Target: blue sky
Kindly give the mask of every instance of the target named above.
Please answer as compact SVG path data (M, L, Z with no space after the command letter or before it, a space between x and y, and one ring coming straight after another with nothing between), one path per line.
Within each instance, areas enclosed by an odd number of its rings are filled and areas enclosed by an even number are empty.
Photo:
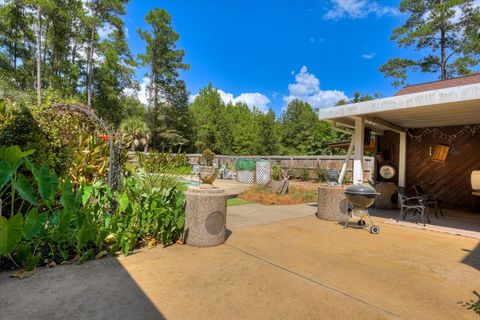
M270 107L279 114L287 102L294 97L308 101L316 107L326 107L343 97L351 97L355 91L371 94L379 92L388 97L396 91L378 70L387 59L396 56L416 56L414 52L399 48L390 38L391 30L402 23L406 18L398 12L398 1L335 0L313 1L294 1L246 0L236 1L176 0L150 1L132 0L128 6L125 21L128 31L130 48L134 54L141 53L146 47L135 31L139 28L148 28L143 18L149 10L158 7L166 9L172 16L174 28L181 36L178 46L186 51L185 62L191 64L191 69L180 75L185 81L192 96L210 82L221 91L224 99L255 104L264 109ZM423 76L418 75L408 80L412 83L431 80L436 80L435 75ZM139 68L136 74L137 80L142 81L146 70Z

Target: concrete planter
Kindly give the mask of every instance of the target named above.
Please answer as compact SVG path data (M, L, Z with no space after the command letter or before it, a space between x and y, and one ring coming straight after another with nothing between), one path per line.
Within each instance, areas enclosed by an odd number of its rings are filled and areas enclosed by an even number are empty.
M185 194L186 199L185 220L184 239L185 243L192 246L203 247L213 246L223 244L226 238L227 193L222 189L211 186L204 185L199 187L190 187Z
M215 168L212 166L200 166L199 171L199 176L201 181L205 184L211 184L215 181L216 177L216 173L217 175Z
M344 190L341 186L331 186L325 185L318 188L318 209L316 214L318 218L325 220L336 221L345 221L347 217L346 213L347 211L347 203L345 199Z

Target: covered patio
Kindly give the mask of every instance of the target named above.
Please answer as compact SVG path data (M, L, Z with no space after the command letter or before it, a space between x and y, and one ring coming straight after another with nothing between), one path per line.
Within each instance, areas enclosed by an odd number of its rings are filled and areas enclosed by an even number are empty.
M422 186L428 194L437 194L441 208L448 210L445 217L440 216L438 220L430 214L432 225L438 225L440 220L443 227L458 227L465 225L480 225L480 199L478 191L472 189L471 178L472 172L480 169L480 74L406 87L392 97L327 108L318 110L320 119L332 123L334 129L352 136L346 157L347 162L353 155L353 184L364 184L363 165L362 161L366 146L370 146L370 135L375 135L376 174L373 183L389 183L399 187L403 187L413 196L413 186ZM380 173L382 165L393 169L390 177L383 177ZM344 172L341 172L339 182L343 184ZM457 223L463 219L465 223Z

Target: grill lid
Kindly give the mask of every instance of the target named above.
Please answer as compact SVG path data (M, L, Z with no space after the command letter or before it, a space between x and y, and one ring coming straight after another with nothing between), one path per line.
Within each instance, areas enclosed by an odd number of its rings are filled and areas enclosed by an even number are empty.
M352 185L346 188L344 192L345 194L360 195L374 195L378 194L374 188L368 184L363 184L359 185Z

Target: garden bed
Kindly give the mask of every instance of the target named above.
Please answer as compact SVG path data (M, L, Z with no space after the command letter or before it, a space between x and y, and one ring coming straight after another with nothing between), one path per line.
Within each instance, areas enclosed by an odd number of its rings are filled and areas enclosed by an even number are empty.
M285 194L279 194L268 189L262 186L255 186L250 189L244 192L238 196L238 198L251 202L261 203L267 205L291 205L305 203L315 202L317 195L317 190L302 189L298 189L294 187L290 187L289 193Z

